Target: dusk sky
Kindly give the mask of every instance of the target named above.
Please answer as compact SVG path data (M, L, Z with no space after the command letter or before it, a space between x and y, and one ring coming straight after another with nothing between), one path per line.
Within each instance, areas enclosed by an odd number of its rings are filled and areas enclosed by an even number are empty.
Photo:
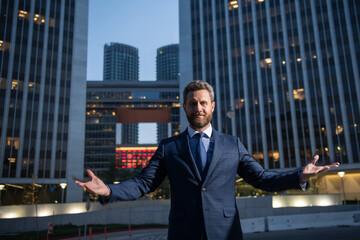
M87 75L88 80L103 80L103 51L105 43L116 42L127 44L138 48L139 52L139 63L140 69L139 76L140 80L156 80L156 49L169 44L179 43L178 0L89 0L89 17L88 40Z
M105 43L116 42L127 44L138 48L139 52L139 80L156 80L156 52L157 48L170 44L179 43L178 0L89 0L89 14L87 72L87 80L103 80L103 51ZM156 143L156 123L139 123L139 143Z

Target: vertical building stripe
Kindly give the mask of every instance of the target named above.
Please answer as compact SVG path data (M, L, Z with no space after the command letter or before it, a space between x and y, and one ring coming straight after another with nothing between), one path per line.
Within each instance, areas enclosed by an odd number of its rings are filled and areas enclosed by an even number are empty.
M222 127L222 123L221 104L221 94L220 90L219 71L219 66L218 51L217 32L217 28L216 21L217 23L216 14L216 7L215 0L211 0L212 6L212 22L213 34L214 54L215 74L215 98L216 106L217 126L218 130L221 131Z
M40 90L39 101L38 113L37 120L37 127L36 138L35 149L34 168L33 177L36 178L38 177L39 163L41 139L42 128L43 110L44 105L45 85L46 69L47 63L47 59L48 37L49 33L50 11L50 5L51 1L46 1L45 20L44 38L43 45L42 61L41 68Z
M311 0L310 2L311 6L312 21L314 30L315 44L318 67L320 83L321 95L322 102L323 106L325 125L326 131L326 135L329 153L330 157L330 161L334 162L335 158L334 147L333 143L330 118L328 102L327 97L327 93L325 80L323 63L322 56L322 52L320 42L319 30L316 11L315 0Z
M302 71L303 79L304 83L305 97L306 104L307 118L309 127L310 141L311 150L311 154L315 154L316 150L316 146L314 129L313 118L311 101L311 97L309 83L307 67L307 61L306 57L304 44L305 42L302 29L303 24L301 18L300 7L299 0L295 0L296 18L297 25L299 36L300 52Z
M296 110L294 101L293 90L293 82L291 66L291 59L289 49L289 42L287 32L287 28L285 11L284 6L284 0L280 0L281 18L283 37L284 46L285 54L286 68L288 84L288 87L290 102L291 117L292 125L293 137L295 153L295 157L296 167L300 167L301 166L300 155L299 143L298 130L296 114Z
M339 96L340 103L340 107L342 119L343 128L345 139L346 151L349 163L353 163L353 156L352 152L350 135L349 130L349 126L348 122L346 105L345 100L344 91L342 81L340 65L338 50L335 30L333 14L332 9L332 4L330 0L326 0L327 6L329 21L332 48L333 48L334 57L335 69L337 84L337 88Z
M20 178L23 155L24 140L25 126L27 108L28 94L29 83L30 71L31 60L32 48L32 43L34 23L34 22L35 1L31 1L30 12L29 24L27 46L26 58L25 67L25 77L23 87L23 94L20 125L19 140L19 146L17 159L16 176L18 178Z
M200 34L201 52L201 57L202 75L202 80L205 81L206 81L206 70L205 51L204 34L204 28L203 11L203 0L200 0L199 3L200 21Z
M247 146L248 151L251 155L253 153L252 148L252 144L251 137L252 135L251 130L250 113L249 104L250 106L248 83L247 70L246 53L245 44L244 27L243 22L242 5L241 7L242 1L238 1L239 7L238 6L239 27L241 55L242 61L241 60L242 68L242 77L244 96L245 119L246 124Z
M285 168L284 151L282 135L281 121L280 112L279 102L278 91L276 73L276 68L274 48L273 39L271 20L270 9L270 3L271 2L267 1L265 3L266 11L267 27L269 38L270 57L272 60L271 72L272 84L274 96L275 117L276 125L276 131L278 144L278 148L280 160L280 168Z
M355 47L354 42L353 32L351 27L352 25L350 18L350 14L349 9L348 0L343 0L344 7L345 13L346 28L348 36L350 51L351 60L353 71L357 96L358 107L359 109L359 115L360 113L360 81L359 74L358 61L356 55L356 51Z
M2 177L5 152L6 140L8 124L9 112L10 98L12 82L14 61L16 45L16 38L18 18L18 10L19 0L15 0L14 5L12 23L11 41L11 45L8 65L7 82L5 95L5 99L3 116L1 136L1 140L0 165L0 177Z
M63 40L64 24L65 4L65 0L61 0L60 15L60 23L58 48L57 59L57 71L56 75L55 92L54 117L54 121L52 133L51 159L50 164L50 178L54 178L55 166L55 161L57 149L58 124L59 105L60 91L60 85L62 69L62 60ZM65 78L64 81L66 80Z
M264 166L265 168L269 168L268 156L267 137L265 121L265 113L263 97L263 90L261 74L260 63L260 49L258 35L257 20L256 9L256 5L254 0L251 4L253 23L254 42L255 48L255 54L256 64L255 62L256 67L257 83L259 103L260 113L261 134L262 144L263 148L262 148L264 159Z
M230 37L229 17L228 0L224 1L225 20L226 32L227 52L227 57L228 63L227 65L228 69L229 87L228 91L230 94L230 104L229 109L225 109L225 111L234 111L235 109L234 98L235 100L234 94L233 75L233 74L232 54L231 49L232 49ZM235 123L236 119L236 114L234 114L234 116L230 118L231 120L231 132L233 136L236 136L236 125ZM225 116L225 121L227 121L226 118Z

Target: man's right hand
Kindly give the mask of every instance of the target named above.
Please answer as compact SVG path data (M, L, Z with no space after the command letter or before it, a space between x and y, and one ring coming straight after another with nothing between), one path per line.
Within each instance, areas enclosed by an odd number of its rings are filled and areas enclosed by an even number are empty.
M87 182L83 182L76 180L75 179L75 183L86 190L90 192L104 197L108 197L110 195L110 191L108 187L104 184L104 182L95 175L91 170L87 169L87 174L91 179L91 180Z

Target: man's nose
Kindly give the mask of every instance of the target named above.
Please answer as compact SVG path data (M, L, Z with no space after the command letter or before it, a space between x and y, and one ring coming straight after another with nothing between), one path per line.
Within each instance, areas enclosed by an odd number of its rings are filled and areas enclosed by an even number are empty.
M201 107L201 104L199 103L197 103L195 107L196 112L197 111L200 111Z

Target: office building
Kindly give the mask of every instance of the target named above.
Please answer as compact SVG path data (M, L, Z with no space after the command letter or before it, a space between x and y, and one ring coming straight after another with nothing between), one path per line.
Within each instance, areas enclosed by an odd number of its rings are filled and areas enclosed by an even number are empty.
M138 49L132 46L124 44L118 43L109 43L104 45L104 57L103 80L106 81L135 81L139 80L139 62Z
M148 160L149 153L153 153L161 138L179 134L180 129L179 122L179 114L180 110L178 81L91 81L87 81L87 88L86 126L85 149L85 166L99 173L108 170L109 167L116 159L115 166L119 168L132 168L139 165L143 166L144 162ZM138 144L138 133L132 133L124 132L124 125L135 124L139 123L157 123L166 126L166 134L164 128L159 137L159 131L157 141L152 145L146 145Z
M301 167L310 161L316 152L320 155L319 165L337 161L341 163L343 169L360 169L360 87L359 72L360 50L360 1L352 0L328 0L324 1L306 0L273 0L235 1L221 0L179 1L180 13L180 90L192 79L202 79L210 83L215 89L216 103L213 125L216 129L239 137L252 155L265 167L271 169L280 169ZM181 126L185 126L186 117L181 115Z
M138 49L132 46L124 44L118 43L109 43L104 45L104 56L103 79L105 81L139 81L139 62ZM129 144L138 144L138 134L139 128L138 124L130 123L128 124L122 124L122 132L125 139L123 141Z
M164 81L169 80L179 80L179 44L171 44L159 48L157 49L156 66L156 80L160 80Z
M82 193L73 181L72 176L82 176L84 163L83 159L85 120L86 74L88 10L88 0L36 1L12 0L14 1L1 1L0 30L0 122L1 129L0 166L0 184L6 186L1 195L2 205L17 204L53 203L62 201L61 196L65 194L64 201L70 202L82 201ZM60 183L67 184L65 191L60 187Z

